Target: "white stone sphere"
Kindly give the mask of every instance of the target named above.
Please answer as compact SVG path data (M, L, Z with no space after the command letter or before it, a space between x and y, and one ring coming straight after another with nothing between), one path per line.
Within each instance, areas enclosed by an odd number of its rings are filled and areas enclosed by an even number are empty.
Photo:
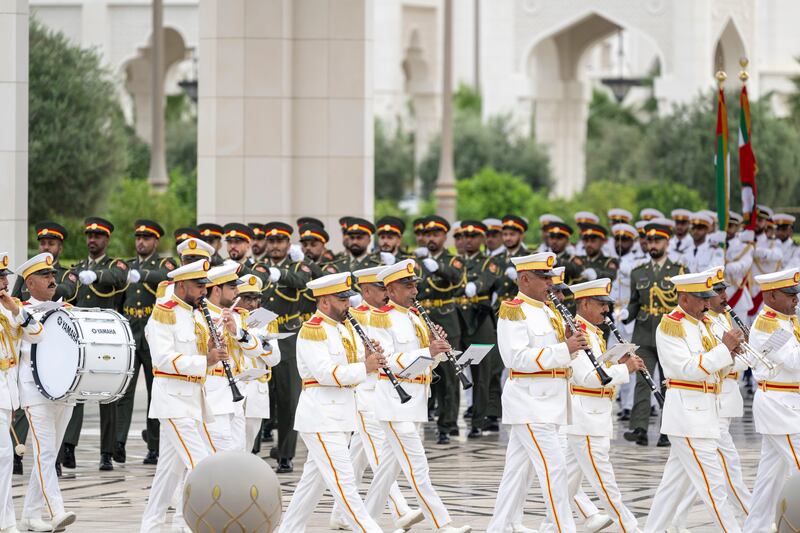
M786 481L779 500L776 516L777 533L794 533L800 530L800 474L794 474Z
M184 488L183 509L185 521L193 533L218 533L224 531L239 533L269 533L276 529L280 520L282 509L281 490L277 476L265 461L250 453L227 451L214 454L205 459L188 474Z

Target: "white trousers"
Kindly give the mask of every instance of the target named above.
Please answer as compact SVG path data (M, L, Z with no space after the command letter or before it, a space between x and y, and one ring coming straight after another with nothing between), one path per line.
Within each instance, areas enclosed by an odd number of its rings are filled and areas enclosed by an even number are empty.
M245 418L245 439L243 451L249 453L252 451L257 434L258 436L262 425L263 419L261 418Z
M68 424L71 417L74 406L61 403L52 403L33 405L25 408L25 413L29 424L32 443L32 460L33 466L24 500L22 519L41 519L43 510L48 514L47 521L65 512L63 500L55 468L56 459Z
M347 447L348 434L344 432L327 432L325 433L299 433L308 450L308 455L301 478L280 524L279 533L300 533L304 531L306 524L312 515L326 487L336 502L347 512L343 515L353 531L367 533L382 531L369 514L359 494L352 465Z
M366 411L358 411L358 430L352 435L349 446L350 456L356 476L357 483L360 484L367 466L371 468L373 474L378 471L379 462L379 451L384 447L385 435L379 423L372 412ZM387 504L392 518L396 520L410 511L410 509L395 480L390 487ZM334 505L332 515L342 520L344 519L342 510L338 505Z
M0 528L9 528L16 525L16 521L12 497L13 450L14 444L9 434L10 429L10 424L13 412L7 409L0 409L0 434L6 435L6 438L0 438Z
M504 532L510 529L519 513L520 503L519 496L527 492L529 481L529 465L533 465L542 491L547 513L551 516L556 531L573 533L576 529L571 510L567 481L567 471L564 454L559 441L558 426L554 424L512 424L510 433L503 474L497 494L494 514L487 528L487 532Z
M414 422L379 422L385 434L385 441L379 453L380 462L365 500L366 507L371 516L379 517L386 503L390 490L401 470L412 488L422 511L434 531L452 522L450 516L441 499L434 489L430 477L429 468L422 440L419 433L419 424Z
M160 419L160 450L158 462L150 491L149 499L143 514L140 533L157 533L165 522L167 509L176 490L181 490L186 471L194 468L214 451L208 436L208 432L203 423L189 418L178 418L176 419Z
M731 418L720 418L720 438L717 452L725 476L728 493L728 501L736 515L740 517L748 515L751 498L751 492L744 482L743 478L740 458L729 430ZM679 506L673 524L678 529L685 529L686 522L691 508L697 496L696 490L692 489L686 493Z
M777 506L787 478L800 470L800 434L776 435L763 434L762 439L761 455L756 476L749 513L744 525L744 530L750 533L758 533L772 531L771 526L775 520Z
M227 413L225 414L214 414L214 421L206 425L209 434L209 438L212 443L216 451L238 451L244 449L245 433L245 422L243 416L239 417L233 413Z
M664 469L661 481L655 495L645 527L645 532L662 533L670 526L682 500L690 488L694 488L707 508L711 518L724 533L737 533L741 531L727 500L726 479L717 453L718 443L717 439L670 436L671 447L669 457Z

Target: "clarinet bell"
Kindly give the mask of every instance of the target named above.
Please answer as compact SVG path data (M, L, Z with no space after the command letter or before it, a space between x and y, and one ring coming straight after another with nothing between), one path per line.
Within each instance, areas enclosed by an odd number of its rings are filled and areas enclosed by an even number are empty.
M457 374L464 390L468 390L468 389L472 388L473 384L470 380L469 377L464 374L463 371L458 371Z
M404 404L411 400L411 395L409 394L398 384L399 385L395 388L398 394L401 404Z
M244 399L244 395L239 391L238 387L234 384L232 384L231 387L233 399L233 402L239 402L243 400Z

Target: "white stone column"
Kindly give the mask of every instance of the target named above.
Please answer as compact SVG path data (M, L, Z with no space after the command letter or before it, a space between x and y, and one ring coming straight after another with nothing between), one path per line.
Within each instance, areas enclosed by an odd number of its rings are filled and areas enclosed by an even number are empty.
M3 207L0 211L0 251L7 251L10 255L11 265L21 264L27 257L28 176L28 0L0 0L0 196L3 200Z
M372 0L200 0L200 44L198 178L198 222L263 221L279 219L293 224L297 216L308 215L323 219L332 238L339 239L338 218L344 215L373 216Z

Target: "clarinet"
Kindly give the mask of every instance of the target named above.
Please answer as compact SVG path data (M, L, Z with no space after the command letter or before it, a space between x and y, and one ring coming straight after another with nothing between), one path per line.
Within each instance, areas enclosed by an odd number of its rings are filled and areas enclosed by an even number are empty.
M464 374L464 368L458 363L456 358L452 351L449 351L444 354L454 366L458 377L464 390L470 389L473 385L469 377ZM431 334L435 339L440 340L440 337L435 327L426 310L421 306L416 299L412 302L419 312Z
M663 409L664 403L664 397L661 391L655 383L646 367L638 372L644 379L651 391L654 395L659 405L659 407ZM607 324L617 340L621 343L626 343L621 334L611 318L605 315L604 320L606 324Z
M578 328L571 313L558 299L550 288L548 288L547 293L549 298L562 316L572 331L578 331ZM602 366L597 360L590 347L588 345L584 350L599 377L602 385L604 386L610 383L612 379L605 371Z
M210 315L205 298L204 298L199 301L199 306L209 329L209 333L213 343L217 349L222 349L222 345L215 326ZM245 398L239 390L232 374L230 366L227 360L221 361L230 387L232 392L234 402L242 401Z
M727 303L726 303L724 308L726 312L728 312L736 324L742 331L749 340L750 330L742 321Z
M387 377L398 394L401 403L406 403L412 398L402 387L402 386L390 368L387 366L381 369ZM348 311L345 315L346 319L351 325L359 336L366 347L371 351L376 351L376 348L359 323Z

